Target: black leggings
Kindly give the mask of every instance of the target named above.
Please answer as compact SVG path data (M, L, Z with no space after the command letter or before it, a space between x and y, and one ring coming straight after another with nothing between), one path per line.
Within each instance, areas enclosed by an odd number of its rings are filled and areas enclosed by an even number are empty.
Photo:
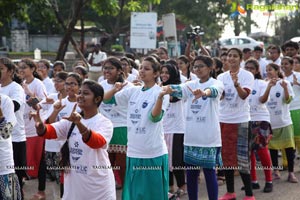
M250 174L242 173L240 171L240 175L242 179L243 183L245 187L245 192L246 196L253 196L251 180L251 178ZM234 170L224 170L225 174L226 182L227 192L232 193L234 193Z
M174 175L176 179L177 185L179 188L185 185L185 176L184 171L183 169L185 165L183 159L183 144L184 134L174 134L173 137L172 156L172 162L173 167L181 167L181 169L173 169L173 172L169 172L169 184L170 186L174 185L173 175Z
M288 166L288 172L293 172L294 170L294 165L295 151L291 146L290 148L286 148L285 150L287 158ZM273 168L275 169L279 169L278 160L278 150L270 149L270 153L272 161Z
M23 193L22 191L23 185L22 181L23 177L27 177L26 172L26 171L22 169L25 166L27 166L26 161L26 141L22 141L24 142L12 142L13 148L13 153L14 163L16 168L20 168L17 170L16 169L16 174L18 178L19 183L21 191L22 197L23 199Z
M40 163L39 167L38 176L38 190L41 191L45 191L46 185L46 169L45 154L44 147L43 150Z

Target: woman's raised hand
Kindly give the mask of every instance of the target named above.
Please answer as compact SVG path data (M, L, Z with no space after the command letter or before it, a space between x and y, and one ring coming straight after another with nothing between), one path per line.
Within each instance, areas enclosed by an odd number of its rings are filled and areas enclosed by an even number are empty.
M194 95L194 99L192 100L192 104L193 103L198 99L203 96L206 96L206 94L203 90L199 89L193 90L188 86L187 87L192 94Z
M76 111L77 104L75 104L70 115L71 116L65 117L67 116L63 117L62 118L67 120L76 124L80 122L81 118L82 118L80 114L77 112Z
M67 105L62 105L62 98L60 94L59 100L58 98L58 102L57 100L53 105L53 109L57 112L59 112Z
M36 130L38 134L40 134L44 133L45 129L45 126L40 116L40 106L39 108L38 106L36 111L30 111L29 116L30 120L33 119L34 119L35 123Z
M42 103L45 104L53 104L55 102L53 98L49 98L45 92L44 91L45 100L46 101Z
M127 82L122 83L120 82L116 82L114 86L115 93L116 92L117 92L123 89L123 87L124 87L129 83Z

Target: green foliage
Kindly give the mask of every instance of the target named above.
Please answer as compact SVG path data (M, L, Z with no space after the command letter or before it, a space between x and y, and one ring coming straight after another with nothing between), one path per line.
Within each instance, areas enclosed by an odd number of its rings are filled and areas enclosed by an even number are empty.
M120 9L119 5L119 1L117 0L92 0L91 6L100 16L103 15L107 15L116 16L118 13Z
M112 45L111 48L112 51L120 52L124 52L124 49L122 45L120 45L114 44L116 45Z

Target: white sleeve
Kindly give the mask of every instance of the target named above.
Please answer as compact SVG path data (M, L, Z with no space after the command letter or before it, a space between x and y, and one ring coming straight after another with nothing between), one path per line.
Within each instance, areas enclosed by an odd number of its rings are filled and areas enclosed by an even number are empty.
M118 92L114 95L117 107L119 105L121 106L128 105L128 102L131 96L134 92L135 90L140 89L142 88L138 87L132 86L134 87L129 87L125 88Z
M70 121L63 119L59 121L51 124L54 128L56 132L57 136L57 139L60 140L66 140L67 138L68 133L72 123Z
M13 127L16 123L16 118L14 112L14 105L12 101L8 96L2 94L0 95L1 99L1 106L0 104L2 111L4 118L5 116L6 121L12 123L13 125Z

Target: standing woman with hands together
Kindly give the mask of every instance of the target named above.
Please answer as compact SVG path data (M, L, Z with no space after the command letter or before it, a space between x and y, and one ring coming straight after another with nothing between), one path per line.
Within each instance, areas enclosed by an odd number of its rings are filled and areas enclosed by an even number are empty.
M267 75L269 80L267 89L265 93L266 95L269 94L270 98L267 104L267 107L270 113L270 119L272 128L273 136L270 141L269 146L272 162L274 169L273 180L280 179L279 167L278 162L278 149L284 149L286 153L288 164L288 181L292 183L297 183L298 181L294 173L294 162L295 150L294 133L292 121L289 109L289 105L294 97L294 93L291 84L287 81L283 79L283 76L280 71L280 68L277 64L271 63L266 66L267 71Z
M221 161L221 133L219 121L219 104L224 88L223 83L211 77L213 61L210 57L202 55L195 57L193 69L198 78L180 85L171 85L172 91L168 88L168 93L174 98L182 98L182 101L186 101L186 113L184 141L184 159L187 169L187 181L188 195L190 200L198 200L198 179L200 172L200 167L202 167L205 177L208 196L210 200L218 200L218 187L215 167L222 164Z
M82 109L82 115L76 112L76 104L74 107L69 117L63 117L63 119L58 122L50 124L44 124L39 115L39 109L33 116L36 122L35 126L38 134L47 139L57 139L67 140L66 143L69 154L63 154L62 157L65 169L64 178L64 194L62 199L105 199L110 200L116 199L115 184L113 173L110 164L107 151L108 144L112 136L113 128L112 123L106 118L98 112L98 107L101 103L103 99L104 91L100 85L94 81L86 80L81 86L77 100L77 105Z
M242 52L236 48L232 48L228 50L227 60L230 70L219 75L217 79L224 83L224 93L220 105L220 118L222 141L222 155L226 180L227 193L219 199L221 200L236 199L236 194L234 191L234 169L238 169L244 185L245 185L245 195L244 200L252 200L256 198L253 195L251 183L250 171L249 148L249 143L248 123L250 120L250 109L248 97L252 89L254 78L253 74L239 67L242 60Z
M163 128L161 120L169 103L169 95L163 96L167 93L159 87L156 82L159 76L160 68L159 62L153 57L149 56L144 59L139 71L140 78L144 82L144 86L132 87L121 89L127 84L116 83L113 89L105 93L105 100L115 99L116 103L116 107L128 105L127 116L128 138L127 148L126 171L122 197L123 200L137 200L141 199L148 200L153 199L168 200L168 185L169 181L168 168L168 161L167 148L164 139Z

